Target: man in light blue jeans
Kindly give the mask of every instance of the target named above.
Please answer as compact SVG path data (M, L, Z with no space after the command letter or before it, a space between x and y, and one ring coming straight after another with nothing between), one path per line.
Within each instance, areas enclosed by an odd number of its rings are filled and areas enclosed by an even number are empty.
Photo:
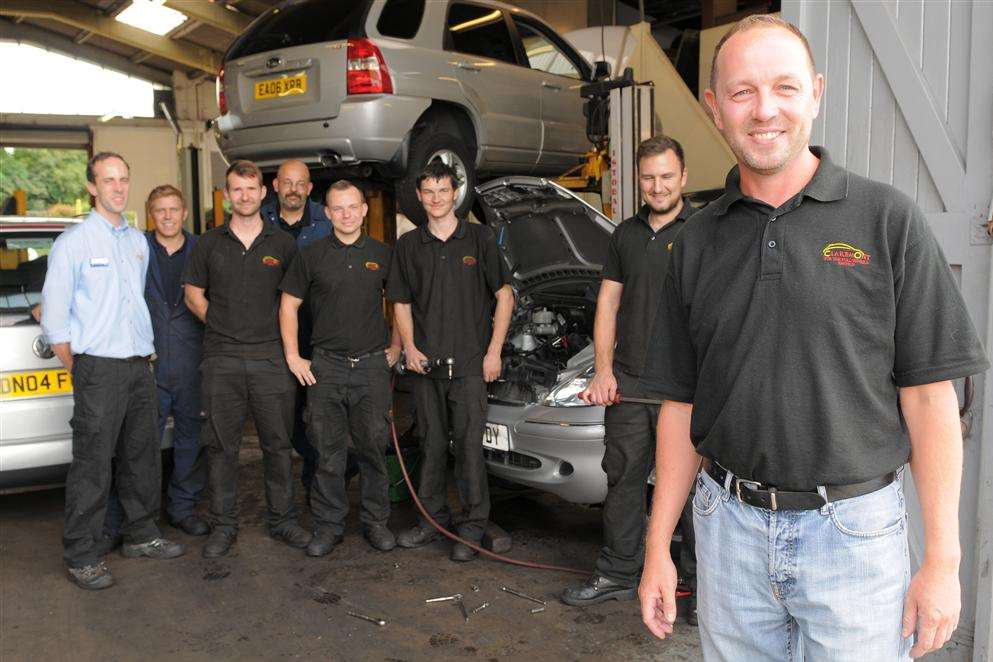
M803 33L775 16L758 15L740 20L717 45L706 102L739 163L728 175L724 195L696 214L675 240L641 386L663 398L657 441L657 482L639 593L644 623L661 639L674 631L676 574L667 544L695 477L697 489L693 503L698 567L698 615L704 654L708 660L894 661L922 656L941 647L955 630L960 610L958 512L963 443L953 380L985 371L989 365L948 264L920 208L892 187L865 179L833 163L826 149L809 145L810 132L825 87ZM920 497L926 543L921 568L911 577L901 473L908 462Z

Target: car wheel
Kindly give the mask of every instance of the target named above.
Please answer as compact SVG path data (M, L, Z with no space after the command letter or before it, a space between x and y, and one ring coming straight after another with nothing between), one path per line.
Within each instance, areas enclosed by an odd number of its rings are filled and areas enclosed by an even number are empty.
M417 178L426 165L433 160L438 159L450 166L456 171L461 182L456 194L455 213L458 218L465 218L472 208L475 198L476 173L475 168L475 156L461 138L447 133L437 133L428 128L417 131L412 137L405 176L396 184L396 197L401 211L417 226L426 222L426 216L417 197Z

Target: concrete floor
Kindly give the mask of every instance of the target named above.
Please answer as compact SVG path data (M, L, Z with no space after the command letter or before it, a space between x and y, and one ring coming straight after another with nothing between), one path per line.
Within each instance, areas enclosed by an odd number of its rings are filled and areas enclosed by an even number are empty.
M569 608L556 597L575 576L513 567L486 560L456 565L447 559L448 543L441 542L416 550L396 550L384 554L372 550L358 533L355 480L345 542L328 557L315 560L266 537L263 523L264 501L261 479L261 458L254 440L246 439L240 479L241 534L230 556L208 561L199 556L201 542L166 526L164 533L189 545L186 556L170 561L128 560L115 553L107 558L118 584L102 592L81 591L66 580L61 559L62 489L0 496L0 658L5 662L24 660L353 660L657 660L700 660L698 631L680 622L675 638L659 643L642 626L636 601L610 602L587 608ZM537 493L516 494L494 489L492 517L514 536L514 557L563 565L590 567L600 542L600 512ZM485 601L492 605L464 623L455 604L424 605L424 598L464 592L469 610ZM499 591L504 584L549 601L545 613L529 614L533 604ZM397 529L413 521L413 506L408 502L396 508L390 524ZM345 615L349 609L386 619L389 624L382 628ZM309 526L309 516L302 506L301 522Z

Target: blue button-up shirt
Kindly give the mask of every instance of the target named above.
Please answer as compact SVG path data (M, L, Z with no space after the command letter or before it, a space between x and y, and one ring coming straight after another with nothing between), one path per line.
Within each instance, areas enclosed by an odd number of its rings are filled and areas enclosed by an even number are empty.
M140 231L126 226L116 227L94 210L82 223L63 232L56 240L50 252L42 299L42 326L50 344L70 343L73 354L87 354L109 358L122 358L151 355L154 351L152 326L144 295L149 255L148 243Z

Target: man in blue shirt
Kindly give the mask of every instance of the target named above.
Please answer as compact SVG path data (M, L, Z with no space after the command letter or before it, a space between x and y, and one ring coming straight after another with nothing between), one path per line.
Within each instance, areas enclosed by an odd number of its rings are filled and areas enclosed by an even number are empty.
M84 589L103 589L114 583L95 543L101 537L111 480L111 461L116 457L116 481L125 515L123 555L130 557L172 558L184 554L183 545L163 539L155 522L160 506L161 463L159 450L155 385L149 361L154 352L152 326L143 295L149 255L147 240L137 230L128 227L122 214L127 203L130 181L128 164L119 155L101 151L87 165L87 188L97 203L84 222L60 235L51 250L43 293L42 326L57 357L74 376L73 459L66 481L66 515L63 535L64 555L70 579Z

